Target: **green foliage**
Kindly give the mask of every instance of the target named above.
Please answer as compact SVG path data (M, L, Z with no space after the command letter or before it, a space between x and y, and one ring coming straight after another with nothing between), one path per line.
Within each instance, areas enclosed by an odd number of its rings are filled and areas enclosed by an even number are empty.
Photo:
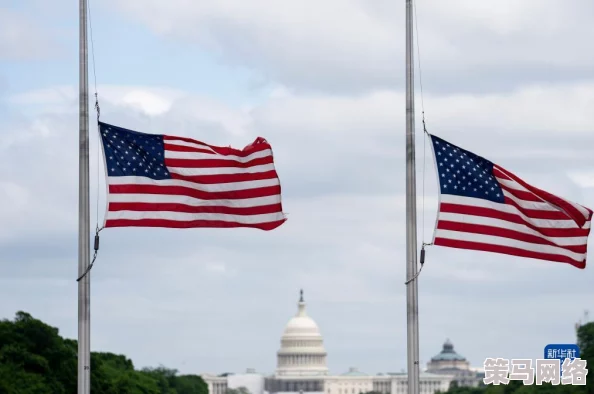
M244 386L233 389L228 389L226 390L226 394L251 394L249 390L245 387Z
M457 383L456 382L452 382L448 391L446 392L449 394L483 394L485 393L484 389L480 388L464 387L458 387Z
M14 321L4 320L0 321L0 394L64 394L77 393L77 341L60 337L58 330L24 312L17 312ZM207 385L201 377L194 375L177 375L177 371L163 367L136 370L131 360L122 355L94 351L91 355L91 392L95 394L208 394Z
M579 327L577 334L577 343L580 349L580 358L588 360L588 366L594 363L594 323L589 323L583 325Z
M490 385L477 388L459 387L455 384L451 385L448 391L443 394L453 394L594 394L594 377L590 372L587 376L587 386L558 385L545 384L541 385L525 385L520 381L510 381L510 385ZM594 323L588 323L579 328L577 334L577 343L580 349L580 358L587 360L587 368L590 369L594 368Z

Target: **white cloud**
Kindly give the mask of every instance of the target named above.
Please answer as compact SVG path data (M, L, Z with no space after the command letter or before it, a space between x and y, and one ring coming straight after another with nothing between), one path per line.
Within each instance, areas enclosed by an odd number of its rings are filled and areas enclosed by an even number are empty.
M339 91L402 85L404 77L404 4L390 1L338 0L319 2L279 2L272 0L243 1L229 0L205 3L176 0L165 2L157 0L126 0L112 3L134 19L141 21L161 35L189 40L235 64L248 65L272 79L291 86ZM457 90L451 81L466 89L485 84L487 79L497 79L491 86L516 84L521 79L574 79L569 70L580 72L594 66L594 54L584 49L594 38L594 33L589 26L589 17L594 11L594 6L587 0L573 1L570 5L560 0L525 1L521 2L491 0L478 2L467 0L447 1L428 0L418 3L419 31L423 73L433 84L425 83L426 90L444 89Z
M573 171L569 173L569 177L577 184L583 188L594 188L594 170L585 170L583 171Z
M0 59L9 60L30 60L43 58L52 55L57 45L38 24L34 20L24 13L12 11L8 8L0 8Z
M218 262L209 262L211 263L207 263L206 267L205 267L207 271L217 274L222 275L232 275L236 273L236 270L229 268L227 264Z
M0 230L0 239L8 238L14 232L14 227L5 225L8 223L16 224L22 221L22 216L26 211L31 201L31 196L28 190L17 184L12 182L4 182L0 181L0 201L2 201L0 208L0 217L4 224Z

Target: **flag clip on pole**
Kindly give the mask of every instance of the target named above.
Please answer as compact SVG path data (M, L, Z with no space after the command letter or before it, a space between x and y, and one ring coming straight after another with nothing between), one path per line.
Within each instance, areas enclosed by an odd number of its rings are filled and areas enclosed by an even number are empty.
M79 282L85 277L86 277L93 267L96 260L99 248L100 242L100 238L99 233L102 229L98 228L97 226L94 241L94 250L93 257L90 263L87 267L85 271L77 278L77 282Z
M90 212L89 189L89 134L88 67L87 24L87 5L86 0L79 0L79 192L78 249L78 275L83 278L78 282L78 383L77 394L90 394L90 379L91 375L90 354L90 275L88 271L90 255Z
M406 260L407 264L406 271L407 281L417 274L417 253L416 188L415 165L414 87L413 48L413 23L412 19L413 7L412 0L405 0L406 6ZM407 283L407 358L408 394L419 394L419 350L418 327L418 283L416 279Z
M418 278L424 266L426 253L425 248L426 246L430 246L432 244L427 243L423 243L421 248L420 257L419 264L420 262L420 269L414 275L414 276L406 280L405 285L407 285Z

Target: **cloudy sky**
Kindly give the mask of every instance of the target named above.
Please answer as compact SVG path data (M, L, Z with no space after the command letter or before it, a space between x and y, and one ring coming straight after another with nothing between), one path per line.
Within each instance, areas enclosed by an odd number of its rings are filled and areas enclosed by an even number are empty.
M101 251L92 275L92 349L126 354L139 367L163 364L186 373L241 371L248 367L272 373L284 325L295 312L299 288L304 288L309 313L316 319L325 338L331 372L340 374L352 365L369 374L406 369L405 210L404 1L330 0L319 1L233 0L91 0L98 93L103 121L144 132L173 134L241 148L261 135L272 144L284 194L282 202L290 220L276 231L224 230L108 229L102 232ZM417 10L425 110L429 131L484 156L540 187L594 209L594 53L589 49L594 39L594 3L589 0L483 0L418 0ZM67 337L77 337L78 7L70 0L1 0L0 15L0 318L11 318L21 309L55 326ZM449 337L459 352L479 367L486 357L540 357L546 344L574 342L574 324L587 309L594 309L594 271L561 264L431 246L420 280L420 353L423 366ZM430 241L438 201L433 159L420 131L421 97L417 79L417 130L419 241ZM98 162L96 129L91 122L91 207L93 225L103 219L105 195L102 162Z

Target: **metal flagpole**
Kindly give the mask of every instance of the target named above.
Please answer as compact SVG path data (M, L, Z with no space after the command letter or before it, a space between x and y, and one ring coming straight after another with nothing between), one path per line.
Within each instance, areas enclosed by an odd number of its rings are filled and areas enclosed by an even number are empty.
M88 63L87 40L87 0L79 0L79 142L79 208L78 251L78 271L79 277L87 271L90 259L90 214L89 191L89 114L88 91ZM78 283L78 394L90 394L90 271Z
M406 275L408 281L417 274L417 251L416 188L415 159L414 94L413 34L413 7L412 0L405 0L406 4L406 260L407 264ZM407 348L408 394L419 394L419 351L418 328L418 293L417 278L407 283Z

